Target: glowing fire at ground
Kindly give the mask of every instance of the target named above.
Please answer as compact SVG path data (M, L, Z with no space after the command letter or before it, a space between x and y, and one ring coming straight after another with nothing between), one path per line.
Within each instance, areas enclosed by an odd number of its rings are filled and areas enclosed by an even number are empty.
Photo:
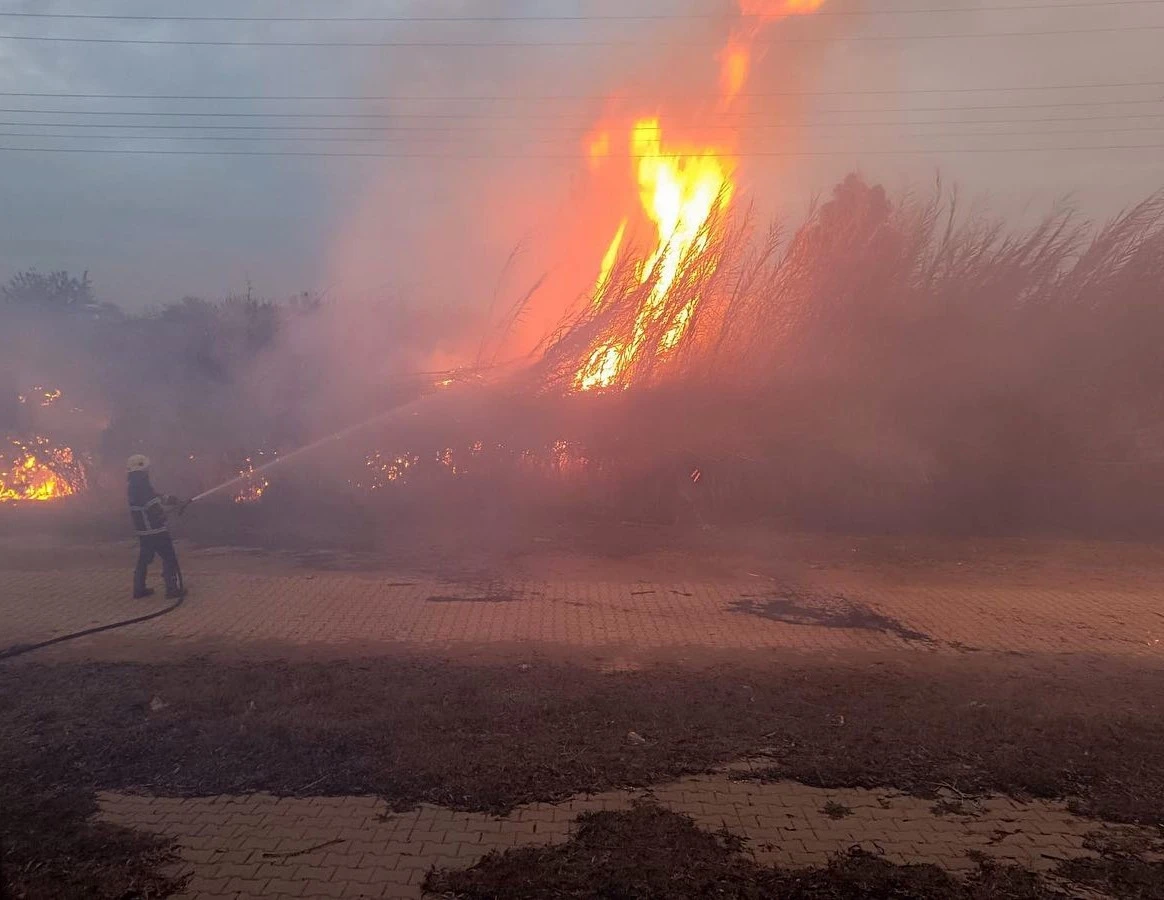
M29 395L20 394L17 398L19 403L24 404L33 403L43 407L49 407L53 405L61 398L62 394L61 390L57 389L47 389L39 386L35 386Z
M355 486L372 491L380 490L393 483L403 481L407 472L420 461L420 457L411 453L389 456L377 451L365 456L365 466L368 471L366 478L350 482Z
M31 501L49 501L77 494L84 490L87 484L84 466L69 447L54 447L49 439L38 436L27 441L11 438L7 442L10 447L0 450L0 502Z
M256 471L253 457L247 457L243 466L238 471L238 475L244 478L234 495L233 499L236 504L248 504L258 502L263 496L270 484L268 478ZM259 451L256 455L263 458L268 455L265 451ZM267 459L259 459L260 466L271 461ZM275 457L278 453L272 452L270 456Z
M685 262L707 247L709 219L717 208L727 209L735 190L731 152L723 148L665 142L659 118L641 118L630 128L629 153L643 211L655 230L653 243L637 270L639 284L653 283L639 305L630 334L598 338L573 377L575 391L627 386L631 366L644 351L664 356L678 345L688 330L700 297L692 296L676 310L670 294ZM790 16L815 12L825 0L738 0L742 18L720 56L722 104L729 107L745 85L751 69L753 42L765 24ZM601 305L626 237L630 217L624 217L603 257L595 292L595 305ZM613 154L610 131L603 128L586 140L592 167ZM648 336L661 330L658 341L649 341Z
M578 444L560 439L540 449L529 448L517 450L500 443L494 444L476 440L464 448L447 447L425 456L409 451L393 455L375 451L366 455L364 461L365 475L348 481L351 486L371 494L389 487L401 487L414 480L454 477L458 479L471 475L485 477L510 465L517 465L521 470L538 472L556 476L566 476L583 472L591 468L592 462Z

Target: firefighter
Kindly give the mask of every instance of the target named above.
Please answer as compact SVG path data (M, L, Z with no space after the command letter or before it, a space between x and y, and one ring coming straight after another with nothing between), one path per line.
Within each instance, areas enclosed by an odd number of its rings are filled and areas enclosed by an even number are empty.
M167 599L179 599L185 595L176 553L167 523L167 507L181 506L179 498L157 493L150 482L148 457L135 455L129 458L127 465L128 501L134 530L139 539L140 551L134 575L133 596L138 599L153 596L153 590L146 587L147 570L155 555L160 557Z

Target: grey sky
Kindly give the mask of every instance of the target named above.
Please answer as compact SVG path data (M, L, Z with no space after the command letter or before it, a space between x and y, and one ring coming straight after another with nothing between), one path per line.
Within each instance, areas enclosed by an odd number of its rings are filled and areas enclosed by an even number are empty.
M242 290L248 277L262 294L278 296L309 288L367 293L389 284L421 304L455 296L470 302L488 299L510 249L520 240L551 245L587 186L583 160L432 160L0 153L0 278L25 267L89 269L103 297L131 307ZM1164 144L1164 2L989 12L984 6L1049 4L1049 0L902 0L895 8L963 6L965 13L817 17L773 27L767 35L817 41L770 47L750 87L759 92L904 91L900 94L836 96L768 102L764 107L813 121L805 130L748 129L740 177L767 209L793 214L853 167L892 185L928 185L937 169L973 194L988 192L1006 212L1045 204L1071 192L1086 209L1102 216L1164 185L1164 150L967 154L971 148ZM380 103L103 100L4 97L1 107L22 110L195 112L472 113L473 119L380 121L428 128L420 136L394 133L390 142L251 142L246 131L153 130L176 141L0 137L1 146L226 150L287 149L545 156L577 152L576 138L550 125L582 125L601 113L608 93L714 89L714 56L723 26L708 22L296 25L73 21L0 18L0 34L227 40L642 40L637 48L275 48L46 43L0 40L0 90L108 94L472 95L571 94L585 99L553 104ZM386 0L157 2L123 0L28 0L3 6L9 11L225 15L545 15L724 10L728 0L390 2ZM53 129L52 122L204 124L206 119L97 116L0 113L5 133L126 134L126 129ZM869 40L879 35L1083 30L1151 26L1119 33L893 41ZM1101 83L1158 82L1135 89L923 94L921 89ZM1029 109L920 111L903 119L943 123L904 128L901 107L1029 106ZM883 4L827 0L828 12L873 11ZM317 123L343 127L370 121L334 118ZM889 120L863 129L826 123ZM695 40L706 46L660 47L657 42ZM193 134L228 136L232 141L189 140ZM481 117L491 109L510 113L509 119ZM906 156L878 151L941 150ZM231 124L277 123L240 117ZM779 158L785 152L831 155ZM314 132L333 139L351 133Z

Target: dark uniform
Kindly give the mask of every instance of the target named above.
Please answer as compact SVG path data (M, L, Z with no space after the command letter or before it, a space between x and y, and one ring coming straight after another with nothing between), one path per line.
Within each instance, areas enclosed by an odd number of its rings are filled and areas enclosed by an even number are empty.
M134 531L139 538L140 550L134 576L134 598L148 597L152 592L146 588L147 569L156 555L162 560L162 573L168 599L176 599L184 594L177 557L168 527L165 506L177 506L181 502L174 497L157 493L150 482L148 470L129 472L128 477L128 500Z

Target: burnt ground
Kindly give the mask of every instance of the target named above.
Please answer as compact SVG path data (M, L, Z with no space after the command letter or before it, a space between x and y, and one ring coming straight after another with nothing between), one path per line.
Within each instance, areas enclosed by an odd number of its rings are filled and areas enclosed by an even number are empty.
M733 602L731 607L734 611L794 625L814 625L827 628L869 630L895 635L906 641L932 643L932 639L926 634L910 628L897 620L871 609L866 605L840 595L784 589L767 596L744 596Z
M960 879L933 865L895 865L876 854L856 848L833 858L827 866L793 870L759 865L744 853L744 842L727 831L710 832L700 828L689 818L650 803L638 803L630 811L586 813L579 817L576 831L567 843L552 847L522 847L488 855L467 870L433 870L425 882L426 890L467 900L539 900L546 897L598 900L605 898L661 898L695 900L713 896L733 900L849 900L854 897L893 900L1065 900L1089 889L1123 900L1148 900L1164 896L1164 863L1142 861L1127 848L1096 847L1100 857L1063 863L1049 877L980 859L971 875Z
M467 870L432 872L424 885L427 890L470 900L539 900L543 898L672 898L676 900L780 898L784 900L848 900L855 897L906 900L1065 900L1069 896L1038 876L1021 869L980 863L978 869L963 881L932 865L894 865L871 853L852 850L835 858L827 867L793 870L758 865L743 853L740 839L724 831L712 833L698 827L691 819L651 804L638 804L631 811L587 813L579 818L577 831L566 844L552 848L528 847L491 854Z
M200 796L266 791L282 795L378 794L400 809L423 801L457 809L502 812L527 802L555 800L583 792L652 785L752 754L773 761L754 777L790 778L821 787L892 787L928 797L945 787L967 795L992 790L1022 797L1068 797L1079 812L1114 822L1164 823L1164 725L1159 670L1083 660L956 658L902 660L867 657L842 665L781 663L757 669L724 665L701 670L666 668L611 674L538 660L523 666L472 667L449 661L390 659L228 665L203 659L166 665L21 663L0 668L0 785L5 871L20 897L160 896L172 887L156 872L167 850L151 838L87 822L99 790L140 791L156 795ZM1162 897L1158 869L1136 869L1130 856L1118 871L1075 872L1077 876L1147 886L1128 897ZM924 893L873 893L866 896L1013 896L1001 893L950 894L940 885ZM866 875L874 862L848 861ZM648 892L624 896L686 896ZM787 896L847 896L817 892Z

